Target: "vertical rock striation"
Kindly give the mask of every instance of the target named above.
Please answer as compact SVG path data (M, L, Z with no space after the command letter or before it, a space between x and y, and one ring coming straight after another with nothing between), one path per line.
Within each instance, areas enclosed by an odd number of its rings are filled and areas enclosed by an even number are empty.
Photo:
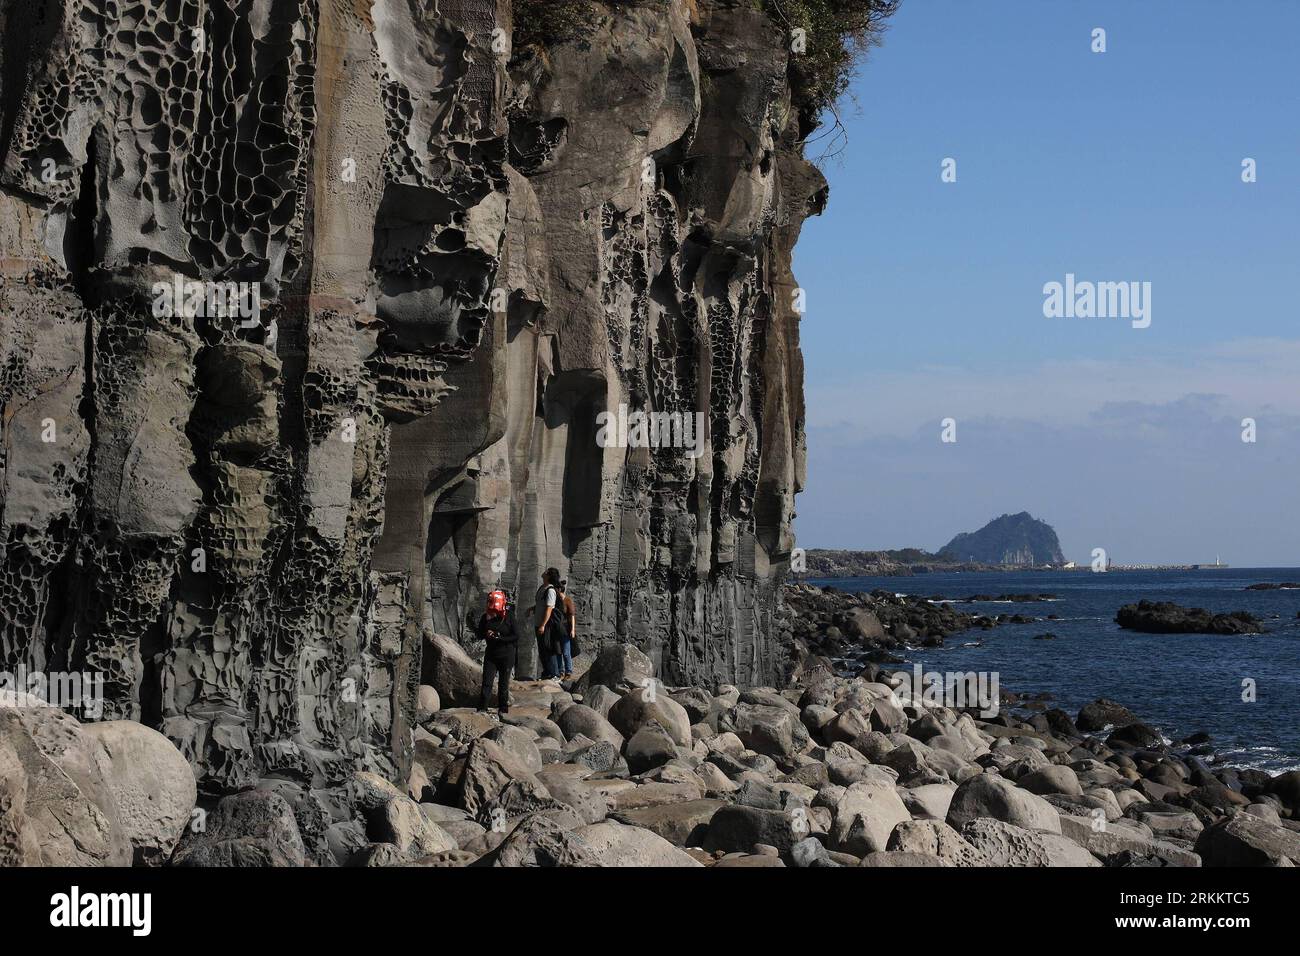
M804 468L802 373L790 256L805 216L821 211L827 186L802 156L800 116L789 89L786 34L770 16L739 0L650 0L602 4L578 40L511 50L511 0L0 0L0 669L91 670L105 675L105 715L158 726L196 767L209 794L271 775L326 786L356 768L402 773L426 634L462 635L486 588L506 586L526 611L544 567L560 566L578 603L587 646L613 639L638 643L670 681L773 682L786 664L773 616L793 542L791 519ZM697 447L623 447L598 441L600 413L702 415Z

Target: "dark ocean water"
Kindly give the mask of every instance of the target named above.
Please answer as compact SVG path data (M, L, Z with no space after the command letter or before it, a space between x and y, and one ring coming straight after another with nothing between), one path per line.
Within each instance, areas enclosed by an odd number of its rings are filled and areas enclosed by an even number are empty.
M1019 613L1041 619L1054 612L1061 620L971 630L949 637L944 648L910 650L907 660L943 670L998 671L1001 689L1023 693L1048 692L1057 705L1074 716L1082 705L1102 695L1122 703L1174 741L1199 730L1211 733L1217 754L1228 763L1279 772L1300 766L1300 590L1246 591L1247 584L1300 581L1300 569L1221 569L1190 571L1034 572L948 573L886 578L808 579L852 592L878 589L926 597L961 598L974 594L1053 593L1060 599L1049 603L961 603L956 609L982 614ZM1113 621L1119 606L1146 598L1222 612L1246 610L1263 619L1267 634L1253 636L1153 635L1121 630ZM1257 701L1243 703L1243 679L1255 680ZM1056 640L1034 640L1035 634L1055 633Z

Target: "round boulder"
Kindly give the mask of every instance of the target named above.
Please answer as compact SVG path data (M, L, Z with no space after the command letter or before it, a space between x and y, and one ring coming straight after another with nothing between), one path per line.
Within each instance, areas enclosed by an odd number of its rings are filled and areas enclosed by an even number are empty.
M683 707L664 693L661 687L637 687L626 694L609 711L609 722L626 738L631 738L642 726L656 719L664 728L675 743L688 749L692 744L689 716Z
M138 865L159 865L169 858L190 821L197 797L196 781L191 766L169 739L152 729L134 721L116 720L85 725L83 731L104 746L110 761L106 779L117 803L123 826L132 845L134 862Z
M647 680L654 677L654 666L650 659L632 644L608 644L602 647L585 676L587 686L602 685L617 691L624 691L642 687Z
M996 820L1026 829L1039 829L1060 833L1060 825L1058 811L1040 796L1019 788L999 776L987 773L968 779L959 785L949 806L947 822L960 831L966 824L981 818Z
M556 717L556 722L568 741L581 734L593 741L606 741L621 750L625 738L601 713L584 704L572 704Z
M50 706L0 710L0 745L12 755L5 763L21 769L21 774L14 770L11 780L11 805L5 814L20 843L14 852L28 859L33 844L38 845L42 866L126 866L132 861L132 848L108 780L112 765L102 745L76 719ZM20 778L25 778L25 792L19 802Z
M575 834L597 855L600 866L615 867L700 867L701 863L650 830L610 820L580 827Z
M1082 788L1074 771L1067 766L1057 765L1049 765L1033 771L1020 778L1018 782L1019 786L1033 793L1041 795L1054 794L1062 794L1077 796L1082 794Z
M1103 731L1107 726L1121 727L1138 721L1137 717L1123 705L1105 698L1100 698L1085 706L1080 710L1076 723L1078 729L1085 732Z
M670 735L660 723L652 720L640 727L627 743L626 754L629 770L634 774L641 774L665 764L677 755L676 747Z
M482 668L474 661L459 643L447 636L425 632L422 683L433 687L438 695L440 707L477 707L481 693Z
M438 692L433 686L426 684L421 684L418 693L416 718L418 722L423 722L440 710L441 704Z

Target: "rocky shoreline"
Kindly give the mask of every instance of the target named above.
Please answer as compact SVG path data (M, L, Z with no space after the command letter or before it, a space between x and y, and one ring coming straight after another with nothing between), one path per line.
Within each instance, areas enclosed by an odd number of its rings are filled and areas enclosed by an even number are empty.
M880 589L867 593L850 593L828 586L792 584L785 587L783 610L778 620L794 640L833 660L842 660L846 667L852 663L898 663L901 659L893 653L910 646L929 647L939 646L950 636L971 629L988 630L1005 623L1033 623L1040 620L1054 620L1057 616L1051 612L1041 619L1018 612L993 615L964 612L952 607L955 602L940 598L897 594ZM1007 595L1007 604L1050 600L1049 595ZM977 597L965 599L962 603L985 599Z
M401 785L369 771L352 772L332 787L281 777L217 798L198 797L190 765L161 734L128 720L82 725L60 711L11 698L0 707L0 865L338 866L1084 866L1291 865L1300 861L1300 771L1277 775L1211 765L1204 736L1172 744L1121 704L1099 699L1074 717L1041 701L1002 692L1002 703L1030 707L1025 715L935 704L909 671L887 669L904 629L933 638L996 621L893 595L849 595L791 586L782 618L790 631L787 687L667 686L657 679L653 662L632 645L608 644L582 659L573 683L517 682L507 716L476 711L480 667L457 642L431 635L432 683L421 688L410 774ZM854 645L882 659L862 662L853 674L825 653Z
M811 550L806 553L806 571L800 577L809 578L907 577L954 572L970 573L978 572L1040 571L1042 567L1035 565L1009 565L971 561L955 561L915 549L900 552L874 551Z

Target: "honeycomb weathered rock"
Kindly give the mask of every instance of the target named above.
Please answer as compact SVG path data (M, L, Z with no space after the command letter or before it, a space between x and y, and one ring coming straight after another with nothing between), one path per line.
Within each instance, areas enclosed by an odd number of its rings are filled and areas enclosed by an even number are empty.
M160 728L199 769L204 791L229 791L268 773L323 787L358 769L404 774L425 631L462 636L486 589L505 585L526 614L543 568L559 566L577 603L586 648L611 639L639 644L669 681L771 682L785 664L772 616L792 545L793 498L804 477L802 373L790 257L804 217L821 211L826 183L803 158L782 30L750 4L708 0L608 4L582 42L510 52L510 0L0 0L0 566L0 668L91 668L105 674L106 716L140 719ZM703 417L700 447L602 447L596 416L622 409ZM249 312L181 307L160 288L241 282ZM533 670L535 649L523 646L521 671Z

